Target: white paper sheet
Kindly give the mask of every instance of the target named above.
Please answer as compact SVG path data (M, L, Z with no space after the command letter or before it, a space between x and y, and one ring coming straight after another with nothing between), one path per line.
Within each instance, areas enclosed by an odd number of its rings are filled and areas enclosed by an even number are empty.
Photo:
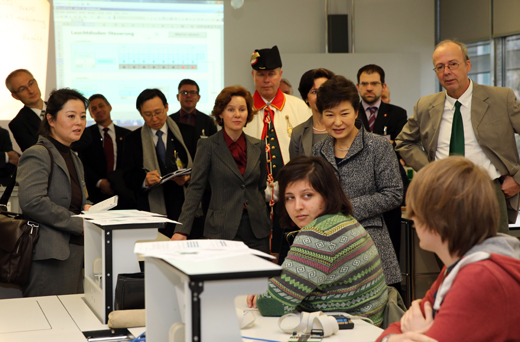
M239 241L208 239L200 240L167 241L157 242L149 242L137 243L134 248L134 252L146 256L164 259L186 260L195 261L202 261L220 258L224 258L248 254L252 254L273 259L275 257L257 250L248 248L243 242Z

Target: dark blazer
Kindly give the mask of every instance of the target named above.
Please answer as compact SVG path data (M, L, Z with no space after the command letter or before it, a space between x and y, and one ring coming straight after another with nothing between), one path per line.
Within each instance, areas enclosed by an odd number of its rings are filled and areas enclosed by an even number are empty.
M71 186L69 172L64 159L54 145L47 138L39 137L41 141L50 149L54 162L50 186L48 186L48 179L51 169L49 152L42 146L36 145L25 151L20 159L17 177L19 185L19 202L23 213L32 219L40 223L39 238L38 243L34 246L33 260L57 259L62 260L68 259L70 254L69 243L71 235L80 236L83 231L83 219L79 217L73 217L73 213L69 211L71 199ZM72 150L71 153L82 191L82 207L86 204L86 188L81 160Z
M39 128L41 123L41 119L38 116L33 110L26 106L24 106L18 113L15 118L13 118L9 124L9 128L13 135L22 152L33 145L37 143L38 137Z
M407 121L407 113L405 109L394 105L381 102L374 125L374 129L373 133L383 135L385 125L387 128L387 134L389 134L392 141L394 141ZM369 131L369 126L367 116L361 103L360 105L358 119L362 121L366 130Z
M227 145L222 130L208 138L199 140L190 183L179 221L184 225L178 225L175 232L190 235L195 214L207 184L211 186L211 198L205 222L204 237L220 239L233 239L236 235L245 206L249 215L252 230L256 238L265 238L271 234L271 224L267 211L264 196L267 177L267 167L264 142L246 135L247 157L247 162L244 175L241 174Z
M124 160L123 171L123 176L125 183L134 194L138 209L149 211L150 207L148 199L148 193L142 187L144 181L146 176L146 172L143 168L143 149L141 137L141 127L126 136L123 156ZM178 186L174 181L170 181L162 185L168 218L174 220L178 219L184 199L184 186ZM187 163L187 158L188 150L184 150L179 141L179 137L175 137L172 132L168 130L167 144L166 149L166 166L159 161L161 169L161 174L165 174L177 170L176 159L174 156L174 150L178 151L180 158ZM160 230L164 235L172 236L174 227L171 224L166 229ZM186 135L192 135L194 131L189 131ZM183 125L189 127L186 129L193 129L193 126ZM185 135L181 129L181 134Z
M217 132L217 127L213 118L195 109L197 121L195 126L197 134L200 136L204 135L206 136L210 136ZM174 113L169 116L178 124L180 123L180 110ZM203 135L202 130L205 130Z
M13 151L12 143L10 138L9 133L6 129L0 127L0 184L5 185L8 181L15 168L15 165L8 163L6 163L5 152Z
M210 136L217 132L217 127L213 118L197 110L196 111L196 124L193 138L188 141L184 140L189 150L195 152L191 155L194 159L197 147L197 143L201 136ZM180 122L180 110L176 113L169 115L178 125L182 125ZM184 126L179 126L182 132ZM204 135L202 131L203 131L204 129Z
M101 192L96 186L97 182L101 179L107 179L111 182L112 187L119 196L124 195L117 191L117 187L114 187L114 184L124 185L124 183L119 181L122 177L122 172L124 145L124 137L132 131L125 128L114 125L115 129L117 151L116 170L107 176L107 163L103 143L103 138L100 133L98 125L94 124L84 130L92 137L90 143L80 151L80 157L83 163L85 172L85 178L90 202L97 203L110 197Z

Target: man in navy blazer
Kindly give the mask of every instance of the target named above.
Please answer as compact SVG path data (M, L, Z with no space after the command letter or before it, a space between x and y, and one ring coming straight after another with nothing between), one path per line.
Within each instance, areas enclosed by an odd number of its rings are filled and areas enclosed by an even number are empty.
M95 203L102 201L116 194L119 196L118 209L135 208L132 192L125 186L122 180L123 152L124 137L132 131L115 125L111 118L111 112L112 108L106 97L100 94L94 94L89 99L89 111L91 116L97 123L85 129L86 133L82 136L82 140L89 139L88 143L80 152L80 157L83 163L85 172L85 177L88 193L88 199ZM108 151L109 157L105 148L105 130L112 143L108 142L107 149L112 144L112 149Z
M196 136L192 140L195 146L187 146L190 151L196 152L196 145L200 137L208 137L217 132L217 127L214 122L213 118L204 113L197 110L196 106L201 97L199 93L200 91L198 84L194 80L188 79L183 79L179 84L177 98L181 105L181 109L175 113L169 116L177 123L187 124L195 127L195 132ZM194 159L194 152L192 156Z
M11 93L12 97L22 102L24 106L19 112L9 123L9 127L14 137L22 152L33 145L37 142L41 120L41 116L44 115L46 106L41 97L41 92L37 82L33 75L27 69L16 69L7 76L5 83L7 88Z

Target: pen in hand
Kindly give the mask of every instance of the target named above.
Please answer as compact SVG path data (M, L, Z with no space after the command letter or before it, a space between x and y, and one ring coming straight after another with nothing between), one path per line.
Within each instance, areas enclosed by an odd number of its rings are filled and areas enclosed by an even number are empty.
M154 172L147 169L147 168L143 167L142 169L147 173ZM157 175L159 179L163 180L162 179L163 177L159 175Z

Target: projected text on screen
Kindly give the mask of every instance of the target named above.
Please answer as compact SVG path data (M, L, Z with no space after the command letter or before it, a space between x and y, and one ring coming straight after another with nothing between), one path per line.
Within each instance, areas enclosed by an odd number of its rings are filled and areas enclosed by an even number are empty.
M79 90L87 97L96 93L104 94L112 106L112 119L118 124L125 126L140 126L143 122L135 107L136 96L145 88L159 88L165 93L172 113L180 108L176 99L178 82L185 78L193 79L199 84L201 99L196 108L210 114L215 98L223 87L223 1L162 1L154 0L137 2L128 0L102 1L70 1L55 0L54 7L57 79L57 87L71 87Z

